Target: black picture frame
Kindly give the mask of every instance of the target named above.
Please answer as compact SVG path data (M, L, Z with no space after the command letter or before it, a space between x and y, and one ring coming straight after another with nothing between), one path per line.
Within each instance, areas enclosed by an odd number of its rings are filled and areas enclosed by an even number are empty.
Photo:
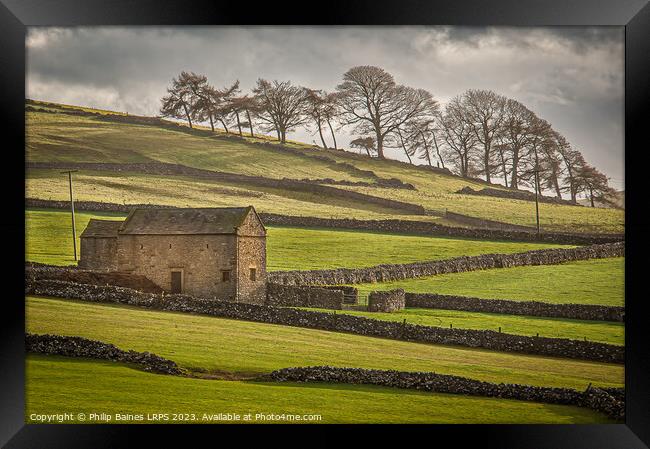
M372 426L369 433L382 438L396 433L406 443L458 447L467 445L504 448L641 448L650 445L650 341L644 306L644 279L650 226L646 213L648 192L645 188L650 157L646 138L650 87L650 8L647 0L545 0L473 0L432 2L405 0L397 2L370 0L316 4L316 13L306 3L278 5L275 1L248 7L241 2L182 1L178 0L113 1L87 0L0 0L0 81L4 148L3 193L5 212L0 220L7 263L3 271L4 291L0 345L2 349L0 443L9 447L126 447L135 435L170 443L170 432L195 440L197 433L223 443L224 432L236 432L241 439L252 433L243 426L197 426L51 425L24 425L24 303L17 299L24 295L20 281L24 276L24 171L25 119L25 32L27 26L120 25L286 24L323 25L487 25L532 26L604 25L625 27L626 248L626 353L625 374L626 396L626 423L610 425L446 425L414 426L396 431L394 426ZM263 431L276 433L280 440L294 430L282 426L266 426ZM306 432L312 437L321 432L333 435L331 426L309 427ZM368 430L368 425L355 428Z

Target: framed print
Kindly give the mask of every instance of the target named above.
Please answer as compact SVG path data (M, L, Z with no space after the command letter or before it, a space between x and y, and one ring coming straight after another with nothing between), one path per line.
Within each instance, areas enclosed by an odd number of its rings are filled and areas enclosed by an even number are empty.
M245 439L249 428L262 432L366 430L382 437L396 427L463 446L561 448L642 448L648 446L648 355L642 283L646 251L645 180L650 6L645 1L613 2L369 2L323 5L315 16L303 6L277 9L205 2L19 2L2 0L2 80L6 148L4 232L11 254L5 269L7 294L3 327L3 443L8 447L121 447L134 433L168 442L171 434L213 437L220 431Z

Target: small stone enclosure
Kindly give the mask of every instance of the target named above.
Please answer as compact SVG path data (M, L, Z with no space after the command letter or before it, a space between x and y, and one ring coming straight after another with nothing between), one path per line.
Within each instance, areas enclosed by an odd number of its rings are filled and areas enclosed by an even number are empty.
M402 310L405 308L405 291L402 289L394 289L396 290L384 291L374 291L369 294L368 299L368 311L373 312L394 312Z
M124 221L91 220L81 236L81 258L79 266L84 269L122 272L145 276L166 291L172 293L181 293L230 301L263 304L266 298L266 231L253 206L241 208L205 208L193 209L171 208L137 208L132 210Z

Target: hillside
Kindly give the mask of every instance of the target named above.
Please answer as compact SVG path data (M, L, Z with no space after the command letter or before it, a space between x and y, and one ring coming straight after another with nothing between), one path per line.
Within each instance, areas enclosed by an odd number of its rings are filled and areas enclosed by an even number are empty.
M468 186L476 190L486 187L484 183L455 176L442 171L389 160L380 160L345 151L325 150L298 143L281 146L266 138L241 137L202 129L193 129L160 119L128 116L118 113L29 101L27 112L26 160L28 164L26 196L47 199L68 199L67 179L59 173L61 164L86 164L75 176L76 199L123 203L150 203L183 206L223 206L251 204L263 212L325 217L396 218L437 221L445 224L460 225L444 215L446 211L520 225L534 226L534 203L522 200L459 194L454 192ZM594 232L624 232L624 213L620 210L541 203L540 208L541 227L548 231ZM194 175L190 169L208 170L217 174L209 177ZM295 181L310 180L309 184L287 182L284 178ZM413 212L416 207L423 207L427 213Z

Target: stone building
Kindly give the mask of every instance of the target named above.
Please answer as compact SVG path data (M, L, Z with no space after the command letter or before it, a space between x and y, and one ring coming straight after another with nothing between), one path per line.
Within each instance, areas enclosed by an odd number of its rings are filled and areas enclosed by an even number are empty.
M91 219L85 229L80 236L80 256L79 267L84 269L93 270L112 271L117 270L117 243L118 229L122 225L123 221L116 221Z
M245 208L209 208L187 209L166 208L134 209L118 227L108 221L92 220L81 236L81 256L80 267L97 270L114 270L145 276L165 290L174 293L185 293L197 296L249 303L264 303L266 295L266 231L254 208L250 206Z

